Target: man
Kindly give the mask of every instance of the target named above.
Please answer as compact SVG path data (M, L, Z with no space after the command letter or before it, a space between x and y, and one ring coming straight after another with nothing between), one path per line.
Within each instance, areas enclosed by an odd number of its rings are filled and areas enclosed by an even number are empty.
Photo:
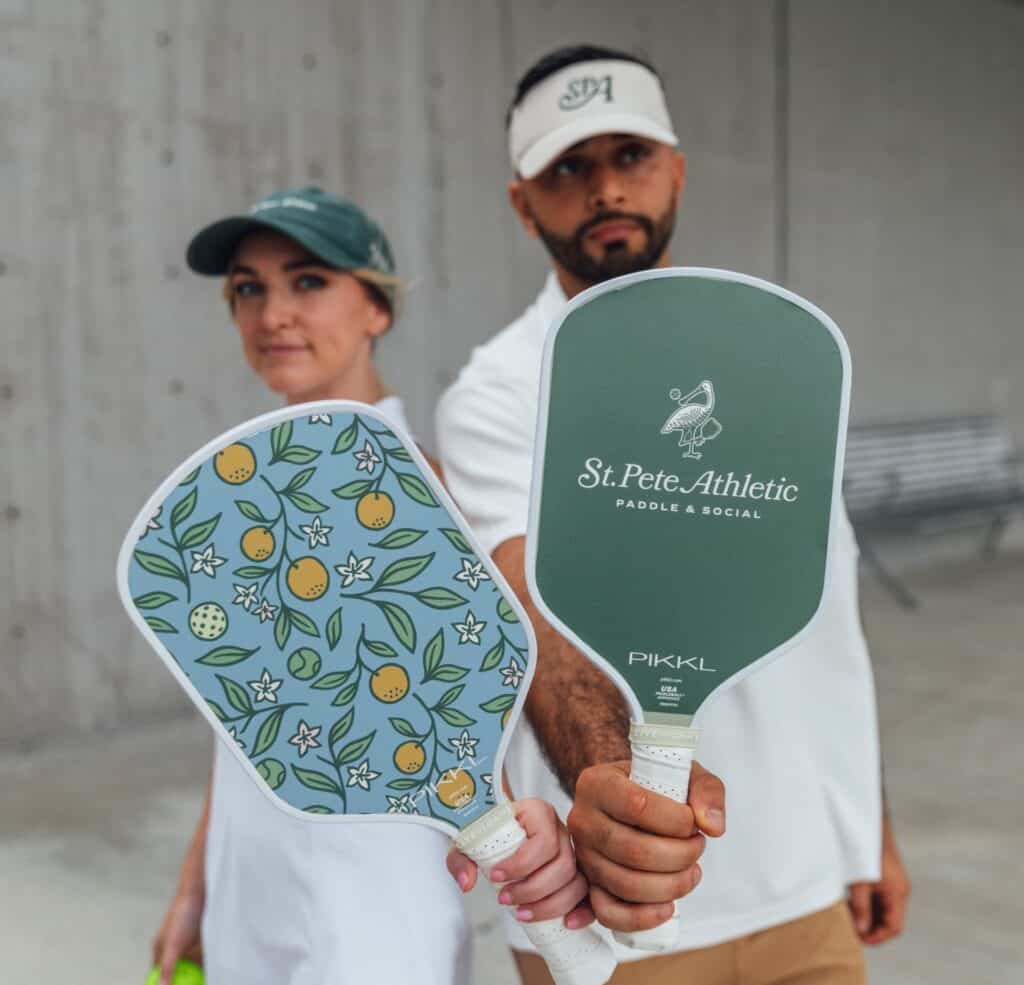
M837 576L813 632L784 658L724 694L703 719L703 761L728 781L730 833L701 859L703 836L724 833L724 794L716 777L696 768L690 791L691 812L628 781L628 718L617 692L531 609L539 646L539 665L526 711L532 728L520 727L507 760L514 786L550 800L566 813L597 916L608 928L629 931L657 925L672 912L668 901L692 890L706 873L700 892L680 903L683 928L677 951L656 957L623 949L615 982L775 983L853 985L864 981L862 943L877 944L901 932L908 884L881 802L878 741L872 677L857 608L856 543L844 512L836 545ZM581 47L558 50L537 62L520 80L507 121L514 173L509 200L525 229L544 243L554 268L538 298L522 317L477 350L440 405L438 427L443 468L452 492L499 566L528 606L523 559L543 339L569 299L590 285L630 272L669 265L669 243L684 182L685 166L655 69L638 58L608 49ZM522 978L529 985L550 981L520 934L509 934Z

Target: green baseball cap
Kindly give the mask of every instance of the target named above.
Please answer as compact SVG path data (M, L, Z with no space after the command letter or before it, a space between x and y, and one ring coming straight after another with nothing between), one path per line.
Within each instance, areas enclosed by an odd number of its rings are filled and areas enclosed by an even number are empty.
M279 232L294 240L331 268L351 271L381 289L394 310L401 282L395 275L393 255L387 238L377 225L357 206L349 200L328 194L313 185L270 195L257 202L246 214L224 218L205 227L192 238L185 253L188 266L197 273L214 276L227 274L230 262L243 239L252 232L269 229Z

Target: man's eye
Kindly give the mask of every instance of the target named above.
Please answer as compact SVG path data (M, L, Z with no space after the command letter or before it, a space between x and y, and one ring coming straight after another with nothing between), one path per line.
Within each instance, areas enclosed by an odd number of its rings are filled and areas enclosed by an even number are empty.
M315 290L323 287L326 283L325 278L314 274L302 274L296 280L294 284L295 289L301 291Z
M584 169L584 162L579 157L569 157L556 162L552 169L552 174L556 177L570 177L580 175Z
M650 153L649 149L645 146L640 144L631 144L621 149L619 153L619 159L624 164L632 164L642 160L648 157Z
M255 281L243 281L234 283L232 288L234 295L239 298L249 298L257 296L262 293L262 284Z

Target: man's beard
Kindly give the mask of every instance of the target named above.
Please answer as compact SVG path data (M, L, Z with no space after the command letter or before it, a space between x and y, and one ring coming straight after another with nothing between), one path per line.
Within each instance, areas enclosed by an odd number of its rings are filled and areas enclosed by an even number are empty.
M606 211L585 222L570 237L560 237L544 227L534 218L538 233L552 257L570 273L586 284L597 284L619 276L651 268L661 257L673 232L675 219L675 206L671 205L657 221L643 215L619 211ZM584 238L596 225L611 220L629 220L638 225L645 234L645 244L638 252L632 253L624 245L605 250L603 257L596 259L587 253L584 247Z

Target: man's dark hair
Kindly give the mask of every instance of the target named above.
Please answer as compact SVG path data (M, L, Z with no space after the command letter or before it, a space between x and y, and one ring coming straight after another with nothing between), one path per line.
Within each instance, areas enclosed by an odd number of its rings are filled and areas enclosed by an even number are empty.
M575 45L560 48L543 56L530 67L518 81L515 93L506 115L506 129L510 123L512 112L524 99L529 91L545 79L568 66L583 62L599 60L620 60L638 64L646 68L659 78L657 70L646 60L633 54L619 50L605 47L589 45Z

